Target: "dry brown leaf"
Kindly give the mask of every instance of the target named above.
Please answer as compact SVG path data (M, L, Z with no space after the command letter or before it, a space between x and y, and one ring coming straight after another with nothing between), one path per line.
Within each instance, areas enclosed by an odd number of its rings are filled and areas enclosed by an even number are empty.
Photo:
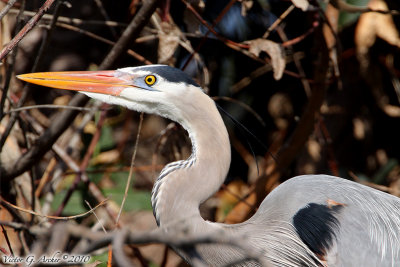
M286 129L289 125L290 121L293 116L293 105L288 95L284 94L285 93L278 92L271 97L268 103L268 111L272 118L273 118L276 125L280 130L282 130Z
M281 79L284 70L286 65L285 57L285 53L283 47L279 44L269 40L260 39L251 40L246 42L250 46L248 51L258 57L261 52L266 52L270 56L271 60L271 64L273 69L274 77L277 80Z
M85 125L84 129L84 133L89 134L93 134L91 135L95 134L96 130L97 132L97 128L95 122L91 121Z
M248 193L249 191L248 185L243 182L238 180L239 181L234 181L230 183L226 186L226 189L219 192L218 195L220 203L219 204L215 214L216 218L216 220L220 222L224 221L224 220L226 216L226 210L231 208L233 206L237 204L241 197L242 197Z
M315 140L311 139L307 142L306 147L308 152L310 156L313 160L317 162L320 161L321 157L321 145Z
M229 213L225 218L224 222L228 224L233 224L243 222L252 209L251 206L255 206L257 202L255 193L251 193L245 200L245 202L239 202Z
M159 34L158 57L158 63L163 64L174 64L174 58L173 56L179 44L180 37L181 33L179 29L176 25L172 23L162 22L160 25L162 29Z
M385 106L384 104L383 110L388 116L395 117L400 117L400 107L399 107L392 105L386 104Z
M355 138L355 139L359 140L363 140L365 137L366 133L366 129L365 122L360 118L354 118L353 121L353 134Z
M362 68L367 68L369 63L368 54L369 48L374 44L377 37L385 41L394 46L400 47L400 40L399 33L394 23L392 15L388 14L384 14L375 12L368 12L361 15L356 28L355 35L355 42L356 46L357 56L360 62ZM368 6L373 10L377 10L388 11L388 7L383 0L371 0Z
M308 0L291 0L294 5L298 8L303 9L301 10L306 11L308 9L309 5L309 4Z
M115 163L119 160L120 154L118 150L114 149L115 150L111 150L103 152L102 152L94 158L92 159L91 164L95 165L98 164L108 164Z
M243 16L247 16L247 12L251 9L254 3L252 0L243 0L241 4L241 15Z
M63 96L56 97L53 102L56 105L68 105L69 101L70 101L71 97L70 95L61 95Z

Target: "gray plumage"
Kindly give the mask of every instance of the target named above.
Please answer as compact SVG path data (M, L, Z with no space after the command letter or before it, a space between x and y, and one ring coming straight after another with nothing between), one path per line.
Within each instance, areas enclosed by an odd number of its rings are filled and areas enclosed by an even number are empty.
M400 266L400 202L399 198L351 181L326 175L307 175L295 177L281 184L265 198L255 215L245 222L234 225L230 225L206 221L200 216L199 205L215 193L223 182L229 169L231 152L227 130L213 101L184 73L170 67L159 65L119 69L113 75L121 79L121 83L133 85L116 92L102 94L85 89L79 90L93 98L109 103L123 106L138 111L156 114L178 122L186 129L192 142L193 152L189 159L168 164L162 171L154 186L152 193L152 205L158 225L168 231L187 227L188 231L196 235L202 235L222 233L228 236L242 238L251 250L263 251L263 260L275 266ZM256 262L250 260L244 261L245 255L238 249L227 244L196 245L197 254L210 266L223 266L237 261L237 266L257 266ZM190 264L193 251L178 251ZM145 80L150 74L156 77L154 84L146 84ZM63 89L78 90L73 87ZM40 81L36 83L47 85Z

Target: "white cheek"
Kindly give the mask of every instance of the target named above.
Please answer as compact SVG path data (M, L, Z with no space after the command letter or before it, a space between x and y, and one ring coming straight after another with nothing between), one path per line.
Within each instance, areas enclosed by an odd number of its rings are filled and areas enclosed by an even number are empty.
M175 121L181 124L183 124L184 112L178 108L179 104L174 104L175 96L173 99L169 98L162 92L149 91L141 90L131 90L127 89L122 91L119 96L106 95L97 93L85 92L81 92L92 98L106 103L111 104L122 106L135 111L158 115ZM182 100L178 98L178 102Z
M129 109L137 110L138 111L142 111L141 109L135 108L135 103L123 98L115 96L102 94L98 93L86 92L81 92L94 99L99 101L104 102L108 104L116 105L125 107Z

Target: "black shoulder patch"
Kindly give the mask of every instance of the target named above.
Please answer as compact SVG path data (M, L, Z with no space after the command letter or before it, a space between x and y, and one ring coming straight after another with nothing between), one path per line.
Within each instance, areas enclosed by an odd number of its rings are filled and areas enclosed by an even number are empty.
M200 86L195 82L193 80L189 75L179 69L165 65L155 65L153 66L145 66L141 67L141 69L150 71L155 73L159 75L168 81L178 83L183 82L200 88Z
M335 215L338 213L343 206L334 206L330 207L326 205L313 203L309 203L308 205L298 211L293 218L293 224L301 240L315 253L320 256L323 256L332 245L333 240L336 236L335 232L339 227L339 222Z

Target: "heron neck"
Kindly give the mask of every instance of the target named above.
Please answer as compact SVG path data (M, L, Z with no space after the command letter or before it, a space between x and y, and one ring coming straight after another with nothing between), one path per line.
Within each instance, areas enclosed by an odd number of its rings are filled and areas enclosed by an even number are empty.
M160 226L172 226L190 220L198 220L205 221L200 217L199 205L206 200L216 192L224 181L229 168L231 157L229 138L226 128L213 100L202 93L202 97L197 99L196 104L193 104L191 110L185 110L185 115L188 119L181 122L182 126L188 131L192 144L192 154L187 160L172 163L167 165L162 171L153 188L152 202L157 221Z

